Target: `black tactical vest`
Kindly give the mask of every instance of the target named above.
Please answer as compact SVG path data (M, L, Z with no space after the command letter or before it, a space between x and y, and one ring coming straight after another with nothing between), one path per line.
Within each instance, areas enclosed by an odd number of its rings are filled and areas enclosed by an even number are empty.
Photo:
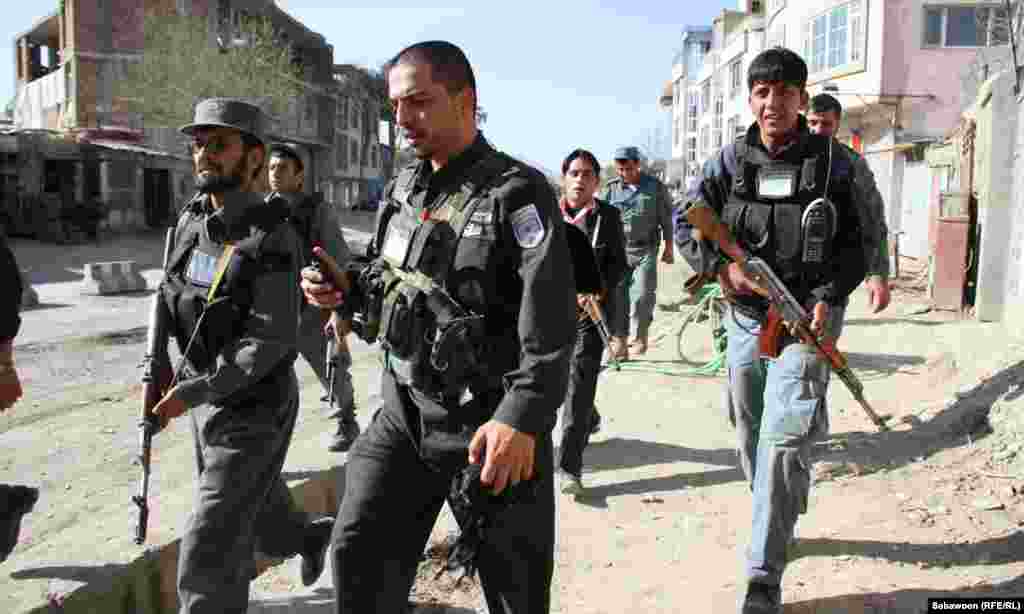
M278 254L262 254L261 247L266 236L289 217L287 209L275 202L261 206L250 207L235 227L228 232L234 237L232 253L226 255L224 243L210 239L206 227L208 216L194 208L186 208L178 224L174 248L169 259L161 291L172 318L171 332L183 354L188 347L187 363L194 374L209 372L215 366L217 356L227 343L239 337L253 301L252 281L261 275L273 271L292 271L297 264ZM294 354L277 368L290 368L295 358ZM220 217L213 217L210 223L222 223ZM227 259L222 267L221 259Z
M517 314L518 301L501 301L502 291L516 297L513 283L501 279L503 242L499 207L489 192L501 179L518 172L513 159L492 150L468 170L459 189L442 194L435 203L413 204L410 199L416 179L416 166L405 168L396 179L375 240L378 255L397 273L388 277L380 318L380 340L385 353L385 366L401 383L446 402L486 379L488 364L501 337L516 332L512 310ZM443 335L452 319L469 324L462 337L449 347L439 350L438 342L452 341Z
M779 159L771 159L763 149L749 146L743 137L736 140L735 147L737 165L729 197L724 207L722 217L733 233L752 254L763 259L784 282L799 277L808 283L826 273L802 263L802 220L805 209L813 201L826 195L830 178L829 171L831 164L830 140L812 135L794 146ZM775 199L758 194L758 176L764 173L792 174L795 193L789 198Z

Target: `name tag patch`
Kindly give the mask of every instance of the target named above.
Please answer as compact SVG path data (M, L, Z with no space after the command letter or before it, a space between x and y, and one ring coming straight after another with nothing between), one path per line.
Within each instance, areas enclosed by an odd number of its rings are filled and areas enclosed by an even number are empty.
M538 211L534 204L530 204L517 210L510 215L514 235L519 245L524 248L532 248L538 246L544 238L546 232Z
M215 277L217 267L218 257L207 254L198 249L194 249L191 254L188 266L186 272L186 276L189 281L196 285L207 288L211 286Z

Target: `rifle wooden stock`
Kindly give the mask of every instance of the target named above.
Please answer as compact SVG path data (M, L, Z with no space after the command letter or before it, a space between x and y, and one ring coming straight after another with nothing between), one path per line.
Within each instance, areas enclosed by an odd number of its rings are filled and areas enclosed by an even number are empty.
M611 346L611 335L605 315L597 300L591 295L586 295L585 301L587 314L597 326L600 335L608 352L609 362L617 371L621 370L620 364Z

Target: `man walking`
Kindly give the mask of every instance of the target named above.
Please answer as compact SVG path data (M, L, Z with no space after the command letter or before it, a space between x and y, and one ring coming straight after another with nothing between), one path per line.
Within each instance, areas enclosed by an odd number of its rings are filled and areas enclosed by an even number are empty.
M305 167L300 153L294 146L283 143L271 144L268 171L269 186L272 191L290 197L291 218L303 241L307 258L312 258L312 247L319 245L342 266L347 265L351 255L336 216L319 195L304 195ZM325 392L325 400L334 403L334 412L327 417L338 420L337 430L327 448L335 453L348 451L361 429L355 419L355 406L354 393L350 371L352 359L345 337L339 337L336 350L333 388L335 399L328 399L333 383L328 381L325 360L328 342L324 327L329 312L304 303L301 313L298 340L298 350L317 376Z
M558 456L562 493L579 497L584 493L582 478L583 453L587 445L593 426L597 422L594 404L602 354L605 347L592 314L590 303L607 304L608 290L617 287L627 270L625 243L620 212L614 207L593 197L600 180L600 166L595 156L587 150L576 149L567 156L562 165L564 196L560 203L565 221L583 231L592 247L601 277L602 291L597 295L576 294L580 316L577 323L576 343L570 365L569 386L562 413L562 433Z
M281 474L298 410L298 388L294 367L301 295L294 284L307 257L284 204L247 191L262 172L265 157L262 112L252 105L233 99L213 98L196 105L194 122L180 129L190 137L198 195L185 205L176 226L174 246L159 290L172 333L185 360L176 381L152 411L164 423L189 411L199 472L195 507L182 533L177 582L182 614L243 614L247 609L255 539L263 552L273 556L303 555L302 582L310 585L322 571L332 522L328 517L308 524L295 508Z
M613 351L619 359L627 359L630 352L638 355L647 352L649 328L653 320L656 303L658 252L662 246L661 261L667 264L674 263L674 250L672 238L672 207L667 188L660 180L640 170L640 151L634 146L619 147L614 154L617 177L609 182L600 198L620 211L625 234L628 268L622 282L613 290L613 297L609 304L614 336ZM636 332L627 349L625 341L631 328Z
M879 313L887 307L891 298L889 280L888 229L886 224L884 202L877 188L873 174L864 157L854 150L836 141L846 152L853 165L854 178L853 189L861 194L853 201L864 207L860 214L864 227L862 231L866 276L865 285L869 293L869 300L873 313ZM832 138L838 130L842 116L842 107L838 100L829 94L820 94L811 98L807 118L808 129L813 133Z
M368 280L343 299L342 307L366 314L366 321L379 321L384 367L381 408L349 453L345 489L338 515L332 550L338 613L403 612L429 532L454 483L491 493L487 531L471 521L462 498L449 497L466 531L479 538L473 548L490 613L543 614L549 611L555 532L552 439L557 409L565 398L575 326L575 281L563 223L551 188L540 172L495 150L476 128L477 91L473 71L463 52L450 42L429 41L403 49L386 67L389 95L398 122L419 160L402 170L389 187L378 226L376 261L360 275ZM338 305L338 291L309 269L302 271L308 300L322 306ZM387 289L382 299L366 299L380 285Z
M676 212L676 239L683 254L695 271L710 278L717 275L731 308L726 316L729 416L736 428L740 461L753 493L753 520L746 560L746 581L738 610L743 614L781 614L781 585L789 544L798 515L806 511L814 442L828 432L826 392L831 368L815 350L782 330L765 330L769 337L779 334L771 359L763 361L759 341L768 311L763 289L747 277L738 263L730 262L713 243L696 233L683 214L690 207L710 207L728 226L743 248L766 262L814 318L810 326L816 334L836 338L840 334L847 297L863 279L864 262L859 215L852 160L832 139L810 134L799 111L808 103L806 63L791 50L775 47L756 55L748 70L749 105L756 121L742 137L706 162L701 180L692 185L683 205Z

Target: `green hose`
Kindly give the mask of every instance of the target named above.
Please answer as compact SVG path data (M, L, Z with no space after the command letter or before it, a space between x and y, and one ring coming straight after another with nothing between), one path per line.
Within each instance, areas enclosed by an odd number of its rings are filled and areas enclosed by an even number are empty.
M727 339L724 329L713 330L713 358L708 362L698 367L690 368L672 368L651 366L651 362L619 362L619 368L617 369L610 364L603 365L603 370L620 370L646 372L679 377L698 376L711 377L720 375L725 368ZM698 306L711 295L711 299L721 297L721 287L716 283L708 283L698 290L695 301Z

